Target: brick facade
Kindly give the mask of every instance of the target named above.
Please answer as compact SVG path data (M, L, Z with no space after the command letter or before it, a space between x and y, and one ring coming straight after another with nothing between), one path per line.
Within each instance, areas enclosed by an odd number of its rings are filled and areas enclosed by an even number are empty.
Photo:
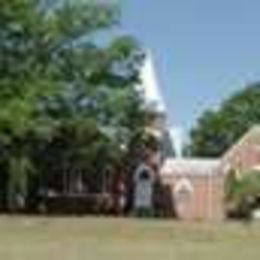
M230 169L238 170L241 172L248 170L252 168L260 167L260 127L256 126L250 130L241 138L239 142L229 149L224 155L222 159L222 171L226 174Z
M171 205L167 205L173 209L175 217L182 220L222 220L225 216L224 185L227 174L231 169L238 170L241 172L254 168L260 169L260 127L253 127L253 128L240 139L239 142L232 147L218 160L209 160L202 158L195 159L191 158L176 159L172 158L166 159L160 171L159 175L163 186L170 191L170 198ZM183 190L177 187L183 186Z
M163 168L161 174L161 178L163 186L167 187L170 192L172 205L169 205L174 209L175 215L178 219L187 220L219 220L223 218L223 177L217 174L218 167L211 168L209 172L205 172L197 171L201 164L205 164L204 160L198 161L184 160L180 163L178 160L173 160L167 164L171 164L170 166L171 172L167 171L167 169ZM190 165L193 167L181 167L184 165ZM180 187L183 183L183 188Z

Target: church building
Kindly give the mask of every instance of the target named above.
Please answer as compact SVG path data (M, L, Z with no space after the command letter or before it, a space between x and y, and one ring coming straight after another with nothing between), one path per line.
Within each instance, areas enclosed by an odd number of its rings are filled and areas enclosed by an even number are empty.
M189 158L182 156L182 142L180 132L176 129L169 126L167 119L167 110L157 81L151 53L149 51L140 74L141 84L137 87L143 94L144 105L152 107L158 116L157 124L151 131L162 141L167 135L167 145L171 147L174 153L163 153L164 147L160 154L162 160L158 160L158 172L154 173L150 168L151 176L151 180L156 176L160 180L160 184L168 194L168 198L164 206L171 217L186 221L202 220L205 221L218 221L224 219L226 214L224 187L227 176L230 169L248 170L253 169L260 168L260 126L255 126L220 158ZM141 186L137 184L136 195L138 204L144 198L149 200ZM140 170L143 167L149 174L149 165L139 167L135 176L143 175ZM146 188L151 193L149 188L146 181ZM138 200L139 192L142 198ZM155 191L154 197L159 196Z

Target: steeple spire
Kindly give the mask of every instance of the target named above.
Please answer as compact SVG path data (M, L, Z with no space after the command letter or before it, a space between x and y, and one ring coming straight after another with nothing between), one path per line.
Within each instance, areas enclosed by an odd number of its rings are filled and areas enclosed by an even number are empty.
M144 63L141 69L140 74L140 83L138 87L143 96L144 101L146 106L150 107L160 114L166 114L166 107L163 99L161 93L160 86L159 86L155 71L155 67L153 61L152 54L150 50L146 50Z

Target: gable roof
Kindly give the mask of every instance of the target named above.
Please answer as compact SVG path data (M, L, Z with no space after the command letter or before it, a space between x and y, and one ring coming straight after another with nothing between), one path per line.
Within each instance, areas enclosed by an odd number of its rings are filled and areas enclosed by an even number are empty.
M144 62L141 68L139 78L140 76L140 82L141 83L137 84L136 89L142 93L143 98L143 102L144 102L146 106L153 109L160 114L166 114L166 108L164 100L161 93L161 86L159 85L153 60L152 53L151 51L147 50L146 53L145 57Z
M237 151L241 150L242 147L252 145L259 145L259 149L260 147L260 125L255 125L257 126L254 126L242 136L243 137L239 139L237 143L236 143L222 156L222 160L226 160L233 156Z

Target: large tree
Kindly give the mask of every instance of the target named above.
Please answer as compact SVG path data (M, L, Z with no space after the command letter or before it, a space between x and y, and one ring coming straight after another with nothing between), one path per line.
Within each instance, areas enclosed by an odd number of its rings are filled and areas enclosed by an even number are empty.
M104 167L109 163L116 163L120 157L125 153L134 138L142 131L144 123L143 111L140 110L139 99L133 87L138 78L138 68L142 59L142 55L136 43L132 38L124 36L116 37L109 33L111 28L119 23L119 14L117 6L102 2L63 0L54 1L34 0L1 0L0 5L0 133L1 170L7 174L9 180L8 191L10 208L15 204L15 198L14 194L27 192L27 181L29 173L48 175L53 174L57 171L79 169L90 172L97 171L97 162ZM53 170L49 167L54 164L58 170ZM53 164L48 163L54 160Z
M191 132L191 140L190 151L192 155L199 156L220 156L230 147L252 126L260 123L260 84L256 83L248 86L223 102L217 110L209 110L203 113L203 114L199 119L196 125Z

